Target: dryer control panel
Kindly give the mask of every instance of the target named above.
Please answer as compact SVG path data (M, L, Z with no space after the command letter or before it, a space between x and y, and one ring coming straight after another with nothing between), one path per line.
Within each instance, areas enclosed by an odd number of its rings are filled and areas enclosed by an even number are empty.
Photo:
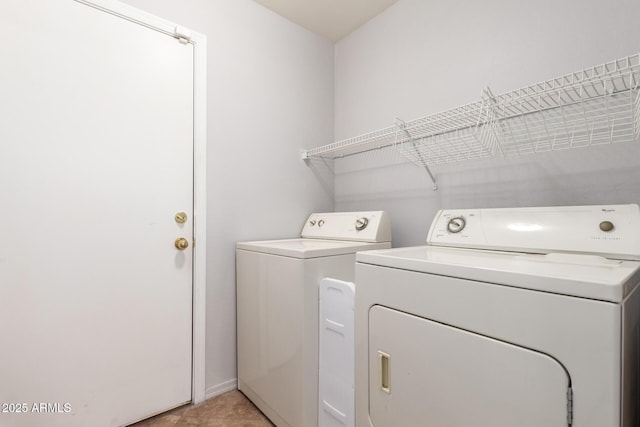
M302 229L301 237L306 238L311 238L341 240L345 240L363 242L391 242L391 229L388 215L383 211L363 211L361 212L345 212L315 213L311 214Z
M640 210L637 204L621 205L570 206L554 207L481 209L442 210L437 213L428 234L427 244L432 245L536 253L550 253L554 252L583 253L602 256L606 258L636 260L640 259Z

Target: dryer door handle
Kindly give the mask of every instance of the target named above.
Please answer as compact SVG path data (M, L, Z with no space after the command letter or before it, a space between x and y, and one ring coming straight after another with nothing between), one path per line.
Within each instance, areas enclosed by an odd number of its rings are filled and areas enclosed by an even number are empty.
M380 372L380 389L384 392L390 394L390 355L381 351L378 351Z

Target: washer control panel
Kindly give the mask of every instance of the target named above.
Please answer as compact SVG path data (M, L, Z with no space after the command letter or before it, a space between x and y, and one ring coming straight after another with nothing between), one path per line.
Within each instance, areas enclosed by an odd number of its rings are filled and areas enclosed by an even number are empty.
M345 212L323 213L314 213L310 215L302 230L301 237L306 238L332 239L339 240L349 240L367 242L386 242L391 241L391 233L390 222L387 214L383 211L369 211L365 212Z
M442 210L437 213L428 233L427 244L432 245L538 253L565 252L594 254L615 259L640 259L640 210L637 204L623 205L570 206L556 207L481 209Z

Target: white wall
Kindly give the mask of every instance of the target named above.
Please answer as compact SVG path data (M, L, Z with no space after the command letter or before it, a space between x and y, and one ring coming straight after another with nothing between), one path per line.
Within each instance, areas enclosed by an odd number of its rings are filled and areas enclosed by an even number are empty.
M395 117L410 119L476 101L486 84L497 94L639 51L640 27L634 22L640 14L640 1L550 0L526 1L502 0L402 0L335 45L335 106L334 101L334 45L289 22L249 0L123 0L127 3L208 35L208 188L207 375L206 382L210 395L235 385L235 290L234 245L236 241L296 236L308 212L333 210L334 181L323 161L312 161L308 167L299 158L299 148L326 144L334 139L342 139L391 125ZM433 193L426 173L418 167L389 160L377 153L335 161L335 210L385 209L391 213L395 246L422 244L433 215L438 208L640 202L640 150L636 144L510 159L468 162L434 168L440 189Z
M235 241L291 237L297 236L309 212L333 210L333 177L304 165L299 156L300 147L325 144L333 139L333 84L334 50L330 42L291 23L250 0L124 0L131 5L207 35L208 39L208 234L206 382L209 397L236 385Z
M396 116L408 120L480 100L480 91L489 84L495 95L640 51L639 1L635 0L539 0L535 1L507 0L399 0L396 4L336 44L336 62L335 133L338 140L392 125ZM384 209L390 212L394 235L394 246L422 245L436 209L444 208L626 203L640 203L640 143L536 155L512 159L496 159L453 164L433 168L440 188L434 192L425 171L417 166L390 161L380 153L337 160L335 183L336 210Z

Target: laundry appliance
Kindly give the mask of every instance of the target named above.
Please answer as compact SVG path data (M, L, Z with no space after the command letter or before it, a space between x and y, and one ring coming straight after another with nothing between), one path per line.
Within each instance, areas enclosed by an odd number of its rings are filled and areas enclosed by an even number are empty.
M354 280L355 255L356 251L391 248L391 230L388 215L382 211L362 212L315 213L310 216L303 227L300 238L281 240L238 242L236 252L237 282L237 322L238 388L279 427L314 427L318 425L319 288L321 279L329 278L350 282Z
M639 427L640 379L640 213L637 205L609 205L531 208L442 210L438 212L429 229L426 246L362 252L356 256L356 426L361 427L482 427Z

